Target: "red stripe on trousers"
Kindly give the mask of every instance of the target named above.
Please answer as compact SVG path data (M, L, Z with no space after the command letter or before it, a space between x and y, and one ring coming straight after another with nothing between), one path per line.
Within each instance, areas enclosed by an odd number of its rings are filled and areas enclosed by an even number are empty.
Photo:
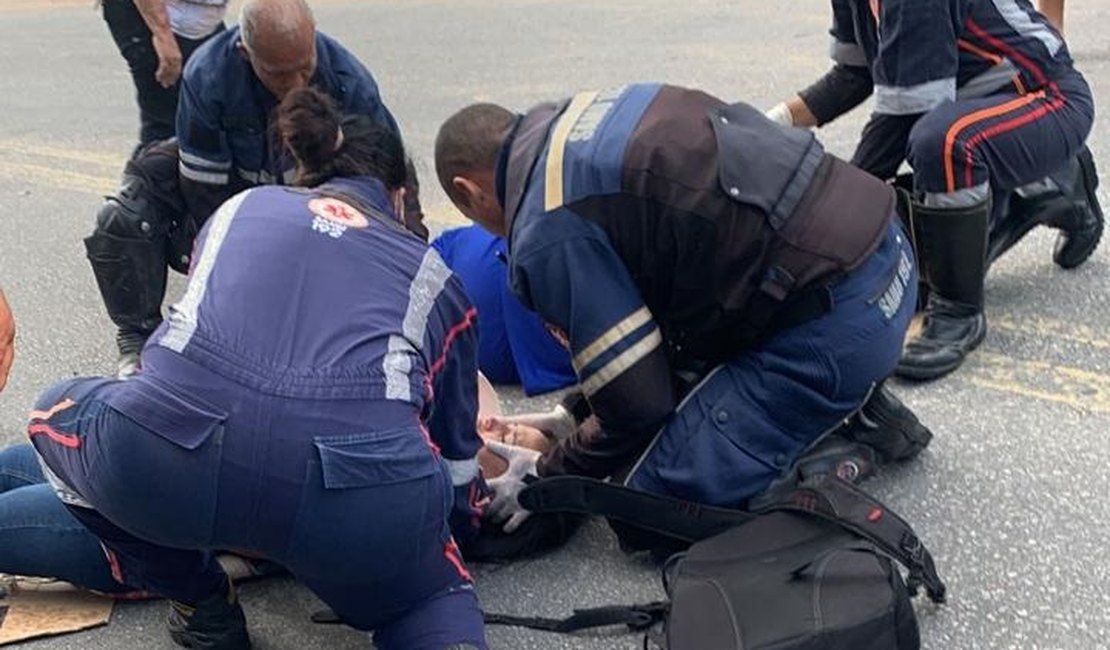
M32 438L37 435L46 435L49 439L58 444L71 449L78 449L81 445L81 438L75 435L62 433L54 429L48 423L33 423L28 426L28 436Z
M468 582L473 582L473 579L463 564L459 550L455 541L452 537L448 541L445 547L445 556L455 567L461 578Z
M472 307L466 311L462 320L458 323L450 328L445 338L442 351L440 355L432 365L429 374L433 377L440 371L445 363L450 347L458 336L464 331L472 326L473 322L477 315L477 309Z
M1022 54L1004 42L988 33L971 19L966 21L966 27L976 36L989 44L1006 55L1019 65L1025 68L1032 74L1039 84L1044 85L1048 85L1048 78L1040 68Z
M965 151L965 175L966 187L971 187L973 183L973 151L981 142L996 136L1013 130L1032 122L1062 107L1065 103L1063 98L1057 97L1050 103L1039 107L1023 115L998 123L975 134L968 140L964 147Z

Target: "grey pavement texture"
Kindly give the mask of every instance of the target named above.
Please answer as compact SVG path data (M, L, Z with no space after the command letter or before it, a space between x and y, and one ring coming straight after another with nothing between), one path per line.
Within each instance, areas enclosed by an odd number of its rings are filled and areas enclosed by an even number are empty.
M916 463L886 471L867 486L913 523L932 550L950 587L949 605L920 607L924 646L931 649L1014 648L1073 649L1110 648L1110 500L1110 426L1110 290L1108 246L1077 272L1063 272L1051 264L1051 233L1037 232L994 267L987 284L991 330L986 342L958 374L932 385L895 387L936 434L935 443ZM495 100L517 109L582 90L641 80L666 80L767 107L818 77L826 68L828 5L821 0L722 2L717 1L407 0L403 2L318 0L315 4L320 26L346 44L374 70L390 107L402 123L422 174L437 230L456 220L433 182L431 143L440 120L471 100ZM100 193L109 191L131 147L137 123L129 77L98 16L85 0L1 0L0 13L0 275L19 322L18 355L10 387L0 398L0 442L21 441L25 414L38 392L58 378L113 370L112 329L102 310L80 243L92 224ZM621 554L604 526L594 523L558 552L533 561L499 567L476 567L479 591L489 610L558 616L578 606L649 600L660 595L655 569ZM368 647L365 637L341 628L313 627L306 619L318 602L289 579L246 585L241 593L260 650ZM110 626L26 645L33 649L172 648L162 626L163 604L118 604ZM1067 24L1073 52L1098 95L1110 86L1110 4L1102 0L1071 0ZM495 649L639 648L640 638L608 631L571 637L492 628L489 639ZM819 134L830 150L847 156L867 111L860 110ZM1110 170L1110 125L1100 120L1090 140L1101 168ZM527 400L514 392L507 405L517 411L549 405L551 399Z

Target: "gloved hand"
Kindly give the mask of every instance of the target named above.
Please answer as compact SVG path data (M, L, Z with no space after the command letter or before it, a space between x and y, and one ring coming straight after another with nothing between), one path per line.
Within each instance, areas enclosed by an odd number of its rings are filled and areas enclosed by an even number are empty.
M505 522L503 529L505 533L512 533L532 514L520 505L517 497L525 486L525 476L537 476L536 467L540 452L499 442L492 439L485 444L491 451L508 462L508 469L498 477L487 480L487 486L495 493L486 511L495 522Z
M794 118L792 113L788 106L784 102L778 104L765 112L765 116L771 120L787 126L794 126Z

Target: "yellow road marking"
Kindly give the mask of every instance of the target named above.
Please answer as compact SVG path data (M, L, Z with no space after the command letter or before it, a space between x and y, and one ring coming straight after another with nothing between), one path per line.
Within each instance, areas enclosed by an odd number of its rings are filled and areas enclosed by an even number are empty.
M14 140L0 140L0 154L12 153L26 156L45 157L90 164L104 167L117 172L122 170L126 160L125 156L93 151L66 148Z
M990 318L987 326L1003 331L1071 342L1102 350L1110 348L1110 340L1100 336L1102 330L1083 325L1037 316L1025 316L1020 321L1009 318Z
M957 373L966 381L977 386L1066 405L1088 412L1110 413L1110 376L1082 369L1039 361L1020 360L996 353L979 351L972 354L967 363Z
M0 161L0 175L36 185L41 185L57 189L86 192L98 195L111 194L116 188L118 180L114 178L69 171L42 165L26 163L16 163Z

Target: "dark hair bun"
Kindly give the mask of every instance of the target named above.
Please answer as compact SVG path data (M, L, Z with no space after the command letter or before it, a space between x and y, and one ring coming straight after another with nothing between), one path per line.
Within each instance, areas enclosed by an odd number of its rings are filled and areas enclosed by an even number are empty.
M282 139L287 145L303 169L313 171L327 168L336 155L336 145L338 141L341 115L335 102L330 96L312 87L306 87L289 92L279 106L277 124Z
M397 132L373 121L366 115L343 116L333 99L321 91L308 87L289 92L278 108L277 125L281 138L296 158L298 165L296 184L312 187L338 176L343 177L370 176L380 180L391 190L401 188L407 177L406 160L403 145Z

